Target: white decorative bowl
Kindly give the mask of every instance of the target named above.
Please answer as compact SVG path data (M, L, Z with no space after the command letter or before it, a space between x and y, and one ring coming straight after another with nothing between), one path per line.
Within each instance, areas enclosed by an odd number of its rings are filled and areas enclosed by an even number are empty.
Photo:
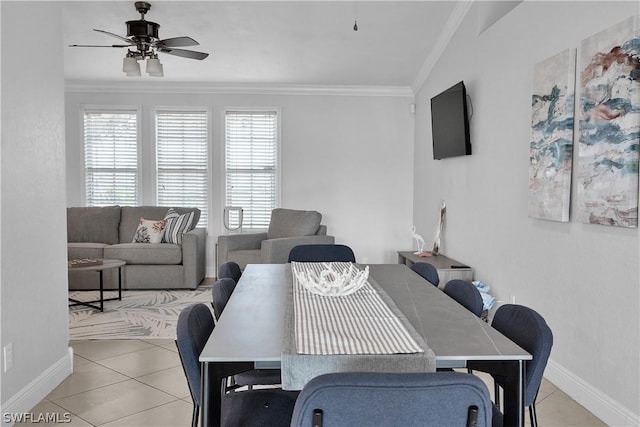
M313 293L324 296L344 296L349 295L357 291L366 283L369 273L369 268L367 265L364 270L360 270L351 264L346 268L341 271L334 269L334 265L326 263L324 269L318 274L312 271L300 271L294 270L294 273L299 282L304 288Z

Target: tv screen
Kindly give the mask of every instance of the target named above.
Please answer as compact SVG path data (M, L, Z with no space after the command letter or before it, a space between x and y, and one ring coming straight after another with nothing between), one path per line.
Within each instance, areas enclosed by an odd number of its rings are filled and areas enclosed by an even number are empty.
M462 81L441 93L435 96L431 100L432 135L433 147L433 157L438 160L450 157L462 156L471 154L471 148L469 132L469 122L468 117L466 88Z

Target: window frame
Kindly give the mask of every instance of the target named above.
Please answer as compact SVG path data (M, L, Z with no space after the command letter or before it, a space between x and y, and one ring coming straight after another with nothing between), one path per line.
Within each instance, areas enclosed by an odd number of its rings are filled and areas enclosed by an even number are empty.
M142 165L142 151L141 147L142 137L142 107L139 105L114 105L82 104L79 112L80 120L79 119L80 128L81 170L80 172L82 185L81 186L81 195L82 206L88 206L87 193L87 177L86 152L85 117L85 113L118 113L135 112L136 118L136 198L135 205L139 206L143 198L144 185Z
M282 126L282 111L281 107L267 106L252 107L248 106L225 106L221 114L221 123L222 169L221 192L222 196L221 201L223 210L227 205L227 152L226 129L226 121L227 113L232 112L249 113L254 112L258 113L263 112L276 112L275 159L275 191L274 208L281 207L281 168ZM251 228L244 226L238 232L255 232L266 231L268 228L268 224L264 227L255 227ZM221 228L226 233L232 232L224 227L224 214L221 217Z
M212 138L211 138L213 126L211 110L208 106L177 106L160 105L154 106L150 114L150 146L152 167L149 168L149 178L152 185L152 199L154 204L159 205L158 199L159 195L158 180L157 133L157 112L173 112L177 113L202 112L206 114L206 123L207 127L206 134L207 162L206 177L206 186L205 190L207 213L207 221L206 228L210 226L212 218L212 203L213 195L211 191L212 173ZM198 226L202 227L203 225L200 221Z

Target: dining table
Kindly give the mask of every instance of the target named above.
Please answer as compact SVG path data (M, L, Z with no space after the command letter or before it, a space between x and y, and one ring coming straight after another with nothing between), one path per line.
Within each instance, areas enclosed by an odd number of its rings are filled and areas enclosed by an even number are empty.
M524 398L526 361L533 359L530 354L403 264L377 264L357 265L360 269L368 268L368 280L405 325L409 334L422 349L421 354L373 355L322 355L298 357L292 344L295 331L292 314L294 281L291 264L250 264L246 268L199 357L201 364L201 426L220 426L222 382L228 376L250 369L282 369L283 389L301 390L309 378L289 375L299 359L307 369L310 361L313 368L308 375L331 371L339 372L365 366L370 370L388 371L391 366L393 370L428 371L444 368L467 368L504 377L503 409L505 426L524 426ZM366 364L342 363L364 358ZM379 359L382 363L370 363Z

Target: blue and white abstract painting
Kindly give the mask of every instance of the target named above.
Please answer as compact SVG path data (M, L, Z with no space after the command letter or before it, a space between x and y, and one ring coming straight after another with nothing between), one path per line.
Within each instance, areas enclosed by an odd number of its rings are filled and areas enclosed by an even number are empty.
M568 49L548 59L535 65L534 69L529 174L529 217L566 222L569 218L569 212L571 187L575 91L576 53L574 49Z
M581 222L626 227L638 227L638 173L640 130L640 44L639 17L632 17L583 41L581 46L580 79L581 90L578 153L577 190L578 218Z

